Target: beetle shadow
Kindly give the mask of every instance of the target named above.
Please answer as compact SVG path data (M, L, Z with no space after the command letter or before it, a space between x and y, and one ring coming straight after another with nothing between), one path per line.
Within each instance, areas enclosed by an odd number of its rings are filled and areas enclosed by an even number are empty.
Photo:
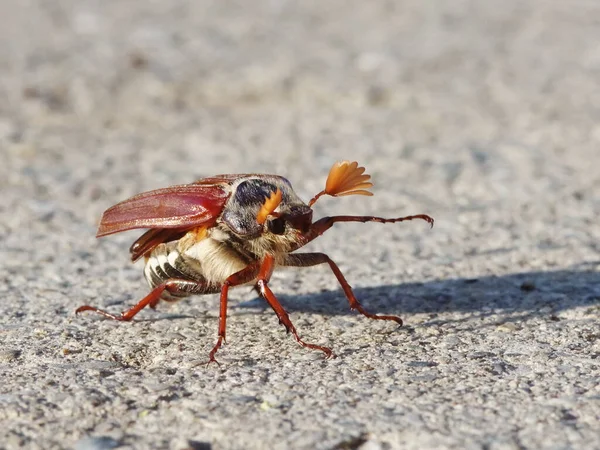
M595 307L600 312L600 272L594 270L600 262L582 263L571 270L526 272L497 276L435 280L419 283L409 283L359 288L353 289L355 295L368 312L379 314L391 314L403 317L421 313L430 314L430 319L424 324L431 326L449 321L458 322L471 320L473 315L484 317L499 313L504 314L511 320L521 320L536 316L545 316L555 321L561 311L581 307ZM357 314L350 309L342 289L298 295L277 295L288 312L307 312L331 316ZM263 299L257 299L237 304L235 308L268 309ZM442 312L463 312L469 317L459 319L439 320L435 317Z

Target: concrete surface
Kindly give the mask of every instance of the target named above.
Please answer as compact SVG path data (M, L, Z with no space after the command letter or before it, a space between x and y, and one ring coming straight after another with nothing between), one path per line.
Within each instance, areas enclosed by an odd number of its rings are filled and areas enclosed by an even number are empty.
M600 448L600 254L600 26L600 3L593 1L331 1L245 1L3 0L0 4L0 252L0 448L52 448L293 449L587 449ZM129 265L127 250L137 231L96 241L95 228L103 209L135 193L218 173L257 171L285 174L305 200L320 189L330 166L337 159L356 159L366 166L376 182L373 198L323 199L316 207L318 215L337 213L396 215L426 212L437 218L432 231L423 223L339 226L310 245L336 259L367 309L403 315L406 327L370 321L351 313L333 277L324 267L276 273L272 284L305 340L333 347L339 358L330 361L297 346L278 324L273 313L246 288L233 291L226 346L218 353L221 367L202 365L217 336L217 296L198 297L142 313L134 324L115 323L90 315L74 317L74 309L85 302L119 312L148 292L139 265Z

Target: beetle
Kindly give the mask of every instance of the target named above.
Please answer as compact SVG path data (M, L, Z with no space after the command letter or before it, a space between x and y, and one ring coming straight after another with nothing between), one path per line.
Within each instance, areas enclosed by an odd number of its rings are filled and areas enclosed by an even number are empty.
M396 316L371 314L362 307L338 266L325 253L293 253L340 222L366 222L393 223L417 219L425 220L433 227L434 219L425 214L393 218L347 215L324 217L313 222L313 205L321 196L372 195L370 177L357 162L341 161L333 165L328 175L325 187L306 204L298 196L287 179L281 176L261 174L227 174L201 179L191 184L174 186L142 193L115 205L104 212L97 233L98 237L138 228L148 229L130 248L132 262L145 257L144 275L151 288L150 293L128 310L116 315L89 305L80 306L75 312L92 311L110 319L128 322L147 305L154 309L161 300L170 302L193 295L220 293L220 310L217 341L209 354L209 362L216 362L215 355L225 341L228 297L229 288L251 283L274 311L280 322L301 346L323 352L327 358L334 356L330 348L306 342L300 337L289 316L269 287L270 278L275 268L284 266L303 267L327 264L339 282L352 309L371 319L394 321L402 326L402 319Z

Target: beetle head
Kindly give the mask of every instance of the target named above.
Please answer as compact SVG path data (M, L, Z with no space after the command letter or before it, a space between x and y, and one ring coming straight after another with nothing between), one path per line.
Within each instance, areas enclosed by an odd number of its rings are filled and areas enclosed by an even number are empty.
M222 220L234 233L248 240L256 238L266 233L281 236L307 232L312 222L312 209L301 200L293 190L288 180L278 176L261 175L244 178L234 186L233 192L224 209Z

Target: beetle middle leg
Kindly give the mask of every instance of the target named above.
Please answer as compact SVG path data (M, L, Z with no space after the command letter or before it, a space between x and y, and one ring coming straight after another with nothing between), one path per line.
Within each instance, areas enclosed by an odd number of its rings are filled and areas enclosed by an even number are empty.
M371 319L380 320L391 320L397 322L400 326L404 323L400 317L389 315L378 315L367 312L360 303L355 296L350 285L345 278L338 266L333 262L329 256L323 253L299 253L297 254L288 254L282 265L296 267L307 267L327 263L333 272L341 286L349 302L351 310L356 310L363 315Z
M274 294L269 287L268 283L271 277L274 267L274 260L272 256L267 255L263 261L258 278L256 286L259 290L261 295L267 302L275 312L281 324L285 327L287 332L292 334L296 340L301 346L312 349L321 351L325 353L326 358L330 358L335 356L330 348L305 342L299 336L287 313Z
M89 305L84 305L78 308L75 312L77 314L86 311L91 311L113 320L126 321L132 320L137 313L147 306L154 306L159 300L165 290L172 294L203 294L211 292L211 287L205 282L194 281L181 279L169 279L157 286L147 295L135 305L131 308L117 315L105 311Z

